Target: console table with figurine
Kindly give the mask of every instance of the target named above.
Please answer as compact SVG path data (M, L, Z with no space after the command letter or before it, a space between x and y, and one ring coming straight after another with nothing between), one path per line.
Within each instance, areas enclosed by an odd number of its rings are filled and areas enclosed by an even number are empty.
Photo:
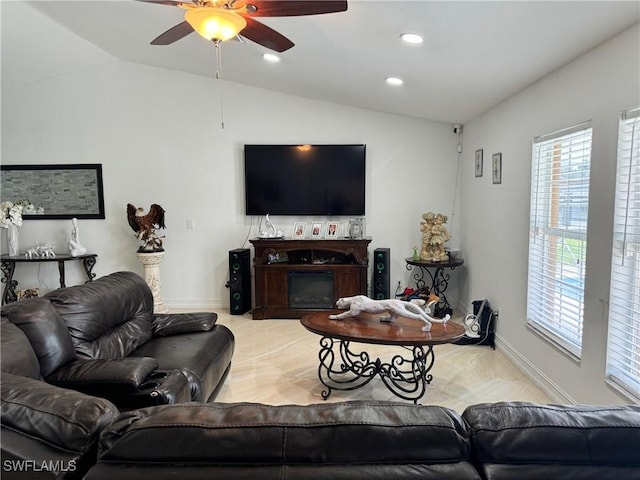
M0 269L2 273L2 277L1 281L5 284L2 295L2 304L10 303L17 300L16 288L19 283L13 277L15 269L17 263L42 263L57 262L59 274L59 282L60 288L66 287L65 278L65 262L72 261L81 261L85 273L88 279L85 283L92 282L96 275L92 271L96 263L97 254L87 254L72 256L68 254L58 254L53 258L27 258L24 256L10 256L4 253L0 258L1 262Z
M447 314L452 314L452 309L447 299L445 292L448 287L451 274L444 270L448 269L452 270L464 264L464 260L459 258L442 261L416 260L410 257L405 260L407 264L406 266L407 270L412 270L415 266L419 270L413 275L418 289L425 286L429 288L430 292L438 296L440 300L436 306L434 314L438 317L442 317ZM425 280L425 276L430 280L430 285Z

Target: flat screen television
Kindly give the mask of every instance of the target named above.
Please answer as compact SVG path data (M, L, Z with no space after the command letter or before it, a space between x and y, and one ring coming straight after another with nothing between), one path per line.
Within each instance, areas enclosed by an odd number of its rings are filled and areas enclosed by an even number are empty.
M298 215L361 216L365 214L365 158L366 146L362 144L355 145L244 145L245 215Z

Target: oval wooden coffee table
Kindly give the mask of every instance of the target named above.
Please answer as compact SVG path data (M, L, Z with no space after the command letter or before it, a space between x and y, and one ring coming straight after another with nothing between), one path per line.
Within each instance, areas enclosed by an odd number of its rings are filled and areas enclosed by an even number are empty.
M435 358L433 346L438 344L451 343L462 337L465 332L464 327L454 322L443 323L433 323L430 332L422 332L423 323L417 320L400 317L391 322L383 322L379 319L385 314L363 314L342 320L330 320L329 315L341 311L322 311L303 316L301 323L308 331L322 336L320 344L318 376L320 381L327 388L320 393L325 401L331 394L332 390L353 390L368 384L374 377L379 376L388 389L398 397L416 402L426 393L426 386L432 381L432 376L429 372L434 364ZM378 344L402 347L412 352L410 359L397 354L387 363L378 358L372 359L366 351L356 353L350 349L351 342L366 344Z

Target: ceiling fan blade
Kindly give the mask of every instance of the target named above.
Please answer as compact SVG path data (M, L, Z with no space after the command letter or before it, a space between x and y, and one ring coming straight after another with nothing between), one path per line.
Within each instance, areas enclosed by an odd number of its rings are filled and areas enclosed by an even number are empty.
M347 0L319 0L315 1L305 0L247 0L248 11L251 16L266 17L300 16L305 15L312 15L341 12L347 10ZM252 13L252 5L258 10Z
M185 4L185 2L170 0L136 0L138 1L146 3L151 3L163 5L174 6L181 6Z
M176 41L181 39L194 31L190 24L185 21L183 21L163 33L154 39L151 43L153 45L168 45Z
M294 46L294 43L284 36L270 27L260 22L249 17L245 17L247 25L240 33L240 35L254 42L277 52L283 52Z

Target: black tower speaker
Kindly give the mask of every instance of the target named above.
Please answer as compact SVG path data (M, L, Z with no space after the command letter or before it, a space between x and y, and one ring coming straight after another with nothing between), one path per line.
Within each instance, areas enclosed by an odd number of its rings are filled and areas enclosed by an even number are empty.
M233 315L241 315L251 309L251 286L250 263L250 249L234 249L229 252L229 281L228 285L230 289L230 313Z
M390 298L390 248L378 248L374 250L373 291L373 297L375 300L386 299Z

